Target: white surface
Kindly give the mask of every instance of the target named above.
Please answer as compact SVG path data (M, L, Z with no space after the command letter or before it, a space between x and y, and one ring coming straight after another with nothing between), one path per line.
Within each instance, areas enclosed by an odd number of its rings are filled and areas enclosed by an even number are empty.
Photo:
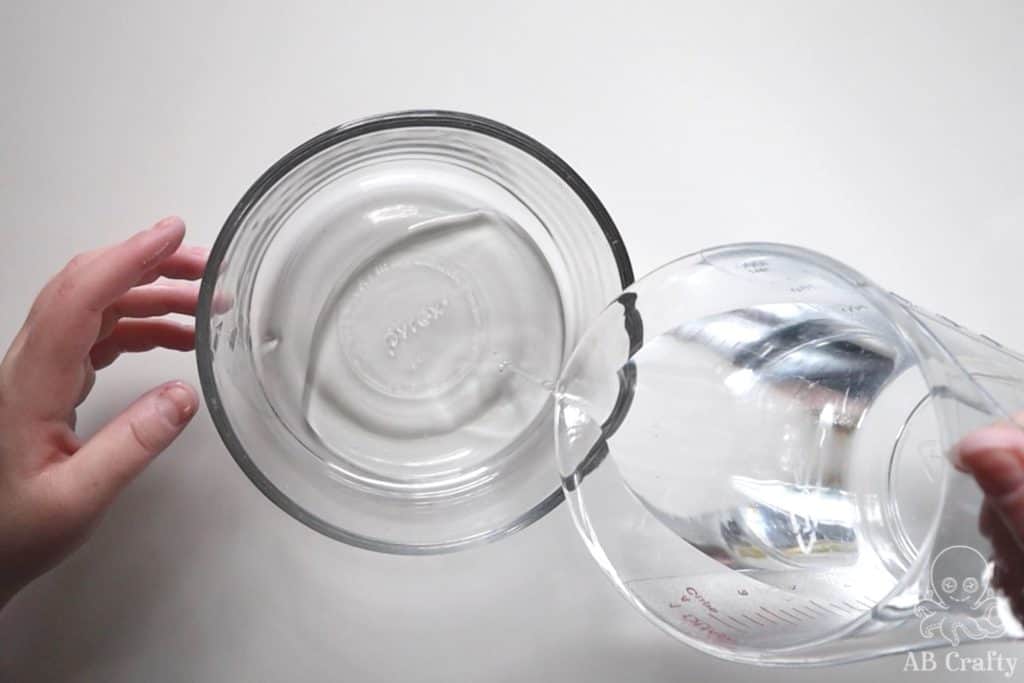
M919 303L1015 346L1024 347L1018 279L1024 236L1024 40L1024 5L1014 2L906 3L630 3L332 2L147 2L5 2L0 8L0 225L4 262L0 275L0 342L10 340L39 285L74 252L119 238L169 212L185 216L193 242L210 243L238 197L269 164L304 139L350 118L398 108L447 107L483 113L519 127L556 149L594 186L625 235L638 275L675 255L717 243L751 239L787 241L827 251ZM395 558L347 548L307 530L263 499L230 459L205 414L119 501L89 543L63 566L28 589L0 615L0 679L14 681L555 681L812 681L915 680L900 657L824 671L763 670L728 664L699 655L658 632L623 602L590 561L563 508L513 539L463 554L437 558ZM178 376L195 381L193 358L164 353L124 360L103 374L81 421L86 431L153 383ZM1003 680L998 675L941 673L927 680ZM1003 654L1023 656L1022 646L997 645Z

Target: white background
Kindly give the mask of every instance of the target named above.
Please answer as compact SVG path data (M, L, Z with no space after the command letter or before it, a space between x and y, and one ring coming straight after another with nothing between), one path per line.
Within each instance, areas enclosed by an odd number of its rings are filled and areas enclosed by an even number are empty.
M185 217L192 241L211 244L235 200L280 155L321 130L358 116L411 107L455 108L492 116L532 134L564 156L596 190L621 228L639 275L674 256L715 244L750 239L792 242L828 252L908 297L1007 343L1024 348L1018 278L1024 235L1024 5L1015 2L725 3L387 2L4 2L0 7L0 265L0 343L11 339L37 288L75 252L118 239L170 212ZM263 498L232 462L205 415L120 498L90 542L56 571L36 583L0 614L0 679L14 681L709 681L917 680L900 657L828 670L780 671L727 664L696 653L662 635L621 600L588 557L563 508L521 534L489 547L440 558L396 558L348 548L304 528ZM166 352L124 360L103 374L80 422L91 430L150 385L179 376L195 382L193 357ZM982 675L942 674L946 680L988 680ZM1024 658L1024 648L1000 644L1000 652Z

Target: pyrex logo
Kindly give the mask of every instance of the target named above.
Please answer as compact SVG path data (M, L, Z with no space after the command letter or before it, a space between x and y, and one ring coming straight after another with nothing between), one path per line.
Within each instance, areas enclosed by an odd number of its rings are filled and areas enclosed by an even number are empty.
M388 356L392 358L396 358L399 347L413 336L424 330L443 317L449 305L448 298L443 298L421 308L411 319L402 322L388 329L385 334L384 340Z

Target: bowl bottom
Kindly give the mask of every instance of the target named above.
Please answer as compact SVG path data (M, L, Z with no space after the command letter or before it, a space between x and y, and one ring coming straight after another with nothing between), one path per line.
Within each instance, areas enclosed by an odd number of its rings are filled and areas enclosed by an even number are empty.
M493 478L522 449L526 437L551 419L550 386L561 366L565 332L559 288L548 262L528 232L508 216L451 202L441 206L435 197L421 202L407 191L400 197L387 190L361 194L359 201L322 219L324 224L307 232L316 238L292 244L273 286L275 307L264 318L275 321L274 329L266 331L258 354L264 389L280 418L299 439L338 476L361 487L408 496L445 496L467 491Z

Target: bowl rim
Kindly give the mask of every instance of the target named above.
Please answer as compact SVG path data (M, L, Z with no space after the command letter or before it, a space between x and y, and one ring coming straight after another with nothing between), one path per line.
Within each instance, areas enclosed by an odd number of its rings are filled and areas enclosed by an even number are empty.
M422 127L452 128L487 135L521 150L550 169L579 197L602 230L615 261L622 289L629 287L635 280L630 259L616 225L592 189L561 157L533 138L505 124L479 115L441 109L422 109L393 112L355 120L330 129L308 140L279 159L251 185L228 216L211 249L200 287L196 316L196 357L200 384L212 421L229 453L250 481L272 502L296 520L332 539L373 551L405 555L440 554L499 539L523 529L544 516L564 500L564 492L558 480L552 481L552 492L532 507L503 526L451 541L425 544L408 544L375 538L341 528L305 509L276 486L250 458L234 430L221 400L214 375L210 328L215 282L225 255L237 232L252 209L280 180L303 163L326 149L364 135L392 129Z

